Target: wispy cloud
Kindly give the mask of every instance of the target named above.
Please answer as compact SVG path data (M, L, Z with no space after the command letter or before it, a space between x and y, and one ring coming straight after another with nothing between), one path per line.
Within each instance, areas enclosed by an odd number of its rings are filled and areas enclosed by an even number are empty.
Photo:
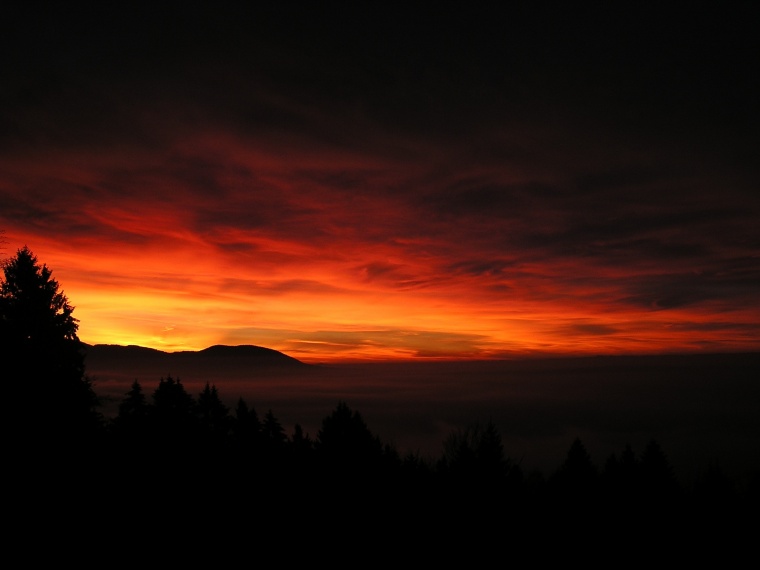
M653 61L647 50L630 59L630 44L606 37L604 51L587 50L562 26L548 36L532 23L504 30L514 18L478 19L465 29L444 14L430 15L441 27L387 21L384 11L357 33L342 12L330 20L275 11L260 16L187 13L164 43L164 27L132 12L123 16L146 34L101 36L97 51L49 21L23 61L9 57L0 104L0 228L5 229L9 250L26 244L55 270L77 310L83 338L192 349L230 340L271 345L308 357L486 357L518 351L590 352L679 350L721 345L756 350L760 279L755 115L746 82L756 64L721 43L711 49L737 55L730 69L691 56L708 36L644 21L662 49ZM717 94L700 91L706 71L722 74ZM658 73L667 54L679 63L680 74ZM400 33L389 43L377 21ZM316 31L314 18L332 32ZM151 37L165 48L154 53ZM614 56L627 64L608 67ZM291 338L276 331L302 331Z

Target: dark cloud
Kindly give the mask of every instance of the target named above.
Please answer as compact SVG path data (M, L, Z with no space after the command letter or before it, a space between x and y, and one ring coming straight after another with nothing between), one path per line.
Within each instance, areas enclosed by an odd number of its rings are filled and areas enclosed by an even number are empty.
M455 274L464 274L476 277L487 276L494 277L501 276L507 268L513 267L515 264L512 262L501 260L473 260L469 261L462 261L454 263L448 267L448 271Z
M521 213L525 211L525 199L518 189L507 185L500 185L480 180L469 180L465 181L457 181L449 188L442 191L438 188L434 194L423 197L420 206L423 211L436 213L446 220L465 219L471 217L493 219L503 222L509 219L520 217Z
M52 239L64 239L72 243L89 242L94 238L107 243L116 243L138 245L146 245L155 238L146 233L116 226L109 222L108 210L112 208L112 204L104 199L99 207L99 200L92 200L92 192L77 185L72 185L59 181L53 181L46 189L34 190L26 193L20 192L24 197L20 199L10 194L0 196L0 208L4 217L31 234ZM100 214L94 217L83 210L84 205Z
M754 266L744 268L740 271L712 271L644 276L632 278L630 284L624 289L634 294L621 300L655 310L672 309L696 304L708 301L717 301L728 306L749 301L755 298L760 288L760 265L755 262Z
M273 296L288 295L296 293L301 293L319 295L332 295L347 292L344 290L318 281L302 279L257 281L242 279L222 278L219 284L219 291L226 292L240 292L252 296Z
M0 40L0 224L8 239L38 239L47 246L63 239L80 251L151 257L154 270L176 256L180 274L202 255L205 275L223 276L217 285L245 296L376 294L405 314L417 306L431 322L445 312L451 324L419 325L431 334L347 339L349 347L383 346L421 355L453 353L455 339L462 354L479 355L493 349L476 339L452 336L451 326L507 337L505 322L521 311L532 324L519 331L527 340L536 329L590 337L626 337L625 317L599 321L599 315L636 310L694 320L693 310L743 312L757 306L760 199L757 194L758 116L753 78L758 75L756 9L748 5L720 11L646 9L505 7L484 10L445 5L432 10L361 7L214 7L195 4L176 10L162 6L8 11L7 33ZM297 338L297 348L343 344L326 337ZM530 338L532 346L557 346L557 339Z
M308 217L309 211L287 201L281 196L275 195L272 201L268 201L264 195L236 200L218 201L211 201L201 204L194 214L193 228L201 234L208 234L212 237L214 232L226 228L248 232L252 235L261 230L271 235L281 235L293 239L306 238L315 239L325 232L323 228L310 222Z
M374 262L358 268L361 273L365 275L367 280L371 281L380 278L385 278L389 276L397 275L399 270L402 266L398 264L394 264L379 262Z
M381 284L396 290L407 290L423 288L433 285L437 276L430 274L429 268L419 268L408 265L386 263L382 262L373 262L366 265L359 266L356 270L363 280L369 283Z
M620 331L618 329L612 326L590 323L576 323L574 324L570 324L563 328L562 331L577 337L578 334L596 336L603 336L612 335Z
M703 331L707 332L720 331L734 332L749 336L756 336L760 331L760 323L753 323L726 321L720 322L694 322L683 321L675 323L669 324L668 328L675 331Z
M686 260L697 261L704 259L708 252L708 244L667 242L659 239L638 239L627 241L617 241L613 239L604 239L600 237L598 241L586 247L582 254L603 258L603 262L618 266L628 262L639 263L643 261L647 263L671 260L677 262Z

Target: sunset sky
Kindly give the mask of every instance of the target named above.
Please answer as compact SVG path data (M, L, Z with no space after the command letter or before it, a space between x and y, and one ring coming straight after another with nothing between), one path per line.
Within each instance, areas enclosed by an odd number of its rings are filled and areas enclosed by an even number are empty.
M760 115L754 82L760 73L759 11L748 3L702 12L633 9L464 11L452 2L430 11L340 8L208 9L201 3L185 3L169 8L98 7L99 13L65 6L43 12L31 8L6 15L0 53L0 230L4 230L3 258L26 245L53 271L80 320L79 338L88 343L137 344L169 351L201 349L214 344L255 344L276 349L307 362L399 358L504 358L529 354L585 354L760 350Z

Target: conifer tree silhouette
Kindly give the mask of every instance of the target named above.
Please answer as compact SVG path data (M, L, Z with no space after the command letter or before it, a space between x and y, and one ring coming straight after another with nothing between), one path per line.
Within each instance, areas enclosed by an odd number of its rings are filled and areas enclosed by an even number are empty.
M382 445L379 439L372 434L359 412L351 410L345 402L340 401L335 409L330 415L323 419L322 425L317 437L317 448L321 456L333 464L352 464L357 465L378 460L382 454Z
M119 405L118 414L112 423L112 431L115 435L118 444L125 446L132 453L139 451L141 447L147 444L149 436L149 430L150 408L146 397L139 382L135 380Z
M248 406L242 397L238 399L233 424L233 437L237 446L241 449L250 450L257 447L260 443L261 437L262 425L254 408Z
M78 323L73 316L73 309L47 265L39 265L36 256L25 246L16 255L3 263L4 278L0 286L0 346L3 352L4 362L13 364L8 370L12 388L19 392L13 401L20 403L15 413L23 413L16 426L38 444L61 453L80 447L99 434L102 419L97 411L98 400L90 382L85 375L83 346L77 335ZM23 418L35 418L33 422L22 424Z
M565 460L552 477L551 482L559 500L572 504L575 508L595 506L598 498L599 484L597 470L580 438L575 438L569 449Z
M274 415L271 409L269 409L266 414L262 426L262 433L263 437L268 443L270 445L277 447L282 446L287 440L287 436L284 429L277 418Z
M667 458L660 445L655 439L650 439L643 453L639 464L640 478L642 485L643 496L648 501L659 503L675 499L679 490L677 481Z
M203 390L197 398L196 409L204 435L210 444L220 446L225 444L231 428L231 422L229 414L229 409L224 405L219 397L216 387L211 385L207 382Z
M268 467L277 470L281 469L285 455L288 438L284 428L276 417L270 408L265 415L261 428L261 450L262 458L269 463Z
M179 379L168 376L159 380L159 384L152 395L153 401L150 411L151 427L154 447L158 457L164 460L176 460L180 457L186 459L196 441L198 433L198 423L195 413L195 402L191 395L187 392Z
M149 409L147 399L139 382L135 380L119 406L119 410L117 420L121 422L128 422L141 419L147 417Z
M381 493L387 493L390 479L387 475L382 443L370 430L359 412L351 410L345 402L339 401L338 405L322 422L315 444L315 460L318 467L321 487L343 504L354 504L358 508L370 510L379 508L383 502L387 506L388 502L381 499Z
M443 443L444 451L442 466L454 479L465 479L472 483L477 481L479 485L503 483L511 464L505 454L500 433L494 424L490 421L484 425L477 423L471 424L462 430L453 431Z
M295 452L299 455L304 455L310 453L313 447L313 443L308 434L304 434L302 426L299 424L295 424L294 429L294 433L291 442Z

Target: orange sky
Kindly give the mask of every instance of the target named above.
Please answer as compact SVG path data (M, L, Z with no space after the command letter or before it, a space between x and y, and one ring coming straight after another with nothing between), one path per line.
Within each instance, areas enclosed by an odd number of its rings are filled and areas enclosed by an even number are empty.
M627 61L628 68L603 68L604 57L578 51L577 84L557 70L566 68L536 50L517 63L492 47L498 36L474 35L465 57L407 37L396 48L403 57L395 60L361 34L346 39L358 47L347 52L337 39L309 44L308 35L292 41L264 33L237 38L247 50L226 45L227 27L205 43L179 35L176 50L155 53L137 42L132 50L94 51L63 36L17 58L2 96L4 124L11 125L0 140L0 229L5 230L5 256L26 245L53 270L80 319L80 338L87 343L137 344L167 350L201 349L214 344L258 344L307 361L402 358L497 358L536 353L607 353L760 349L760 278L757 179L748 127L756 117L721 115L706 103L724 95L718 86L704 94L695 89L703 62L681 61L682 76L653 76L649 60ZM691 57L687 44L666 44L673 57ZM405 55L426 49L422 64ZM721 78L736 96L736 77ZM660 88L656 106L646 87Z

